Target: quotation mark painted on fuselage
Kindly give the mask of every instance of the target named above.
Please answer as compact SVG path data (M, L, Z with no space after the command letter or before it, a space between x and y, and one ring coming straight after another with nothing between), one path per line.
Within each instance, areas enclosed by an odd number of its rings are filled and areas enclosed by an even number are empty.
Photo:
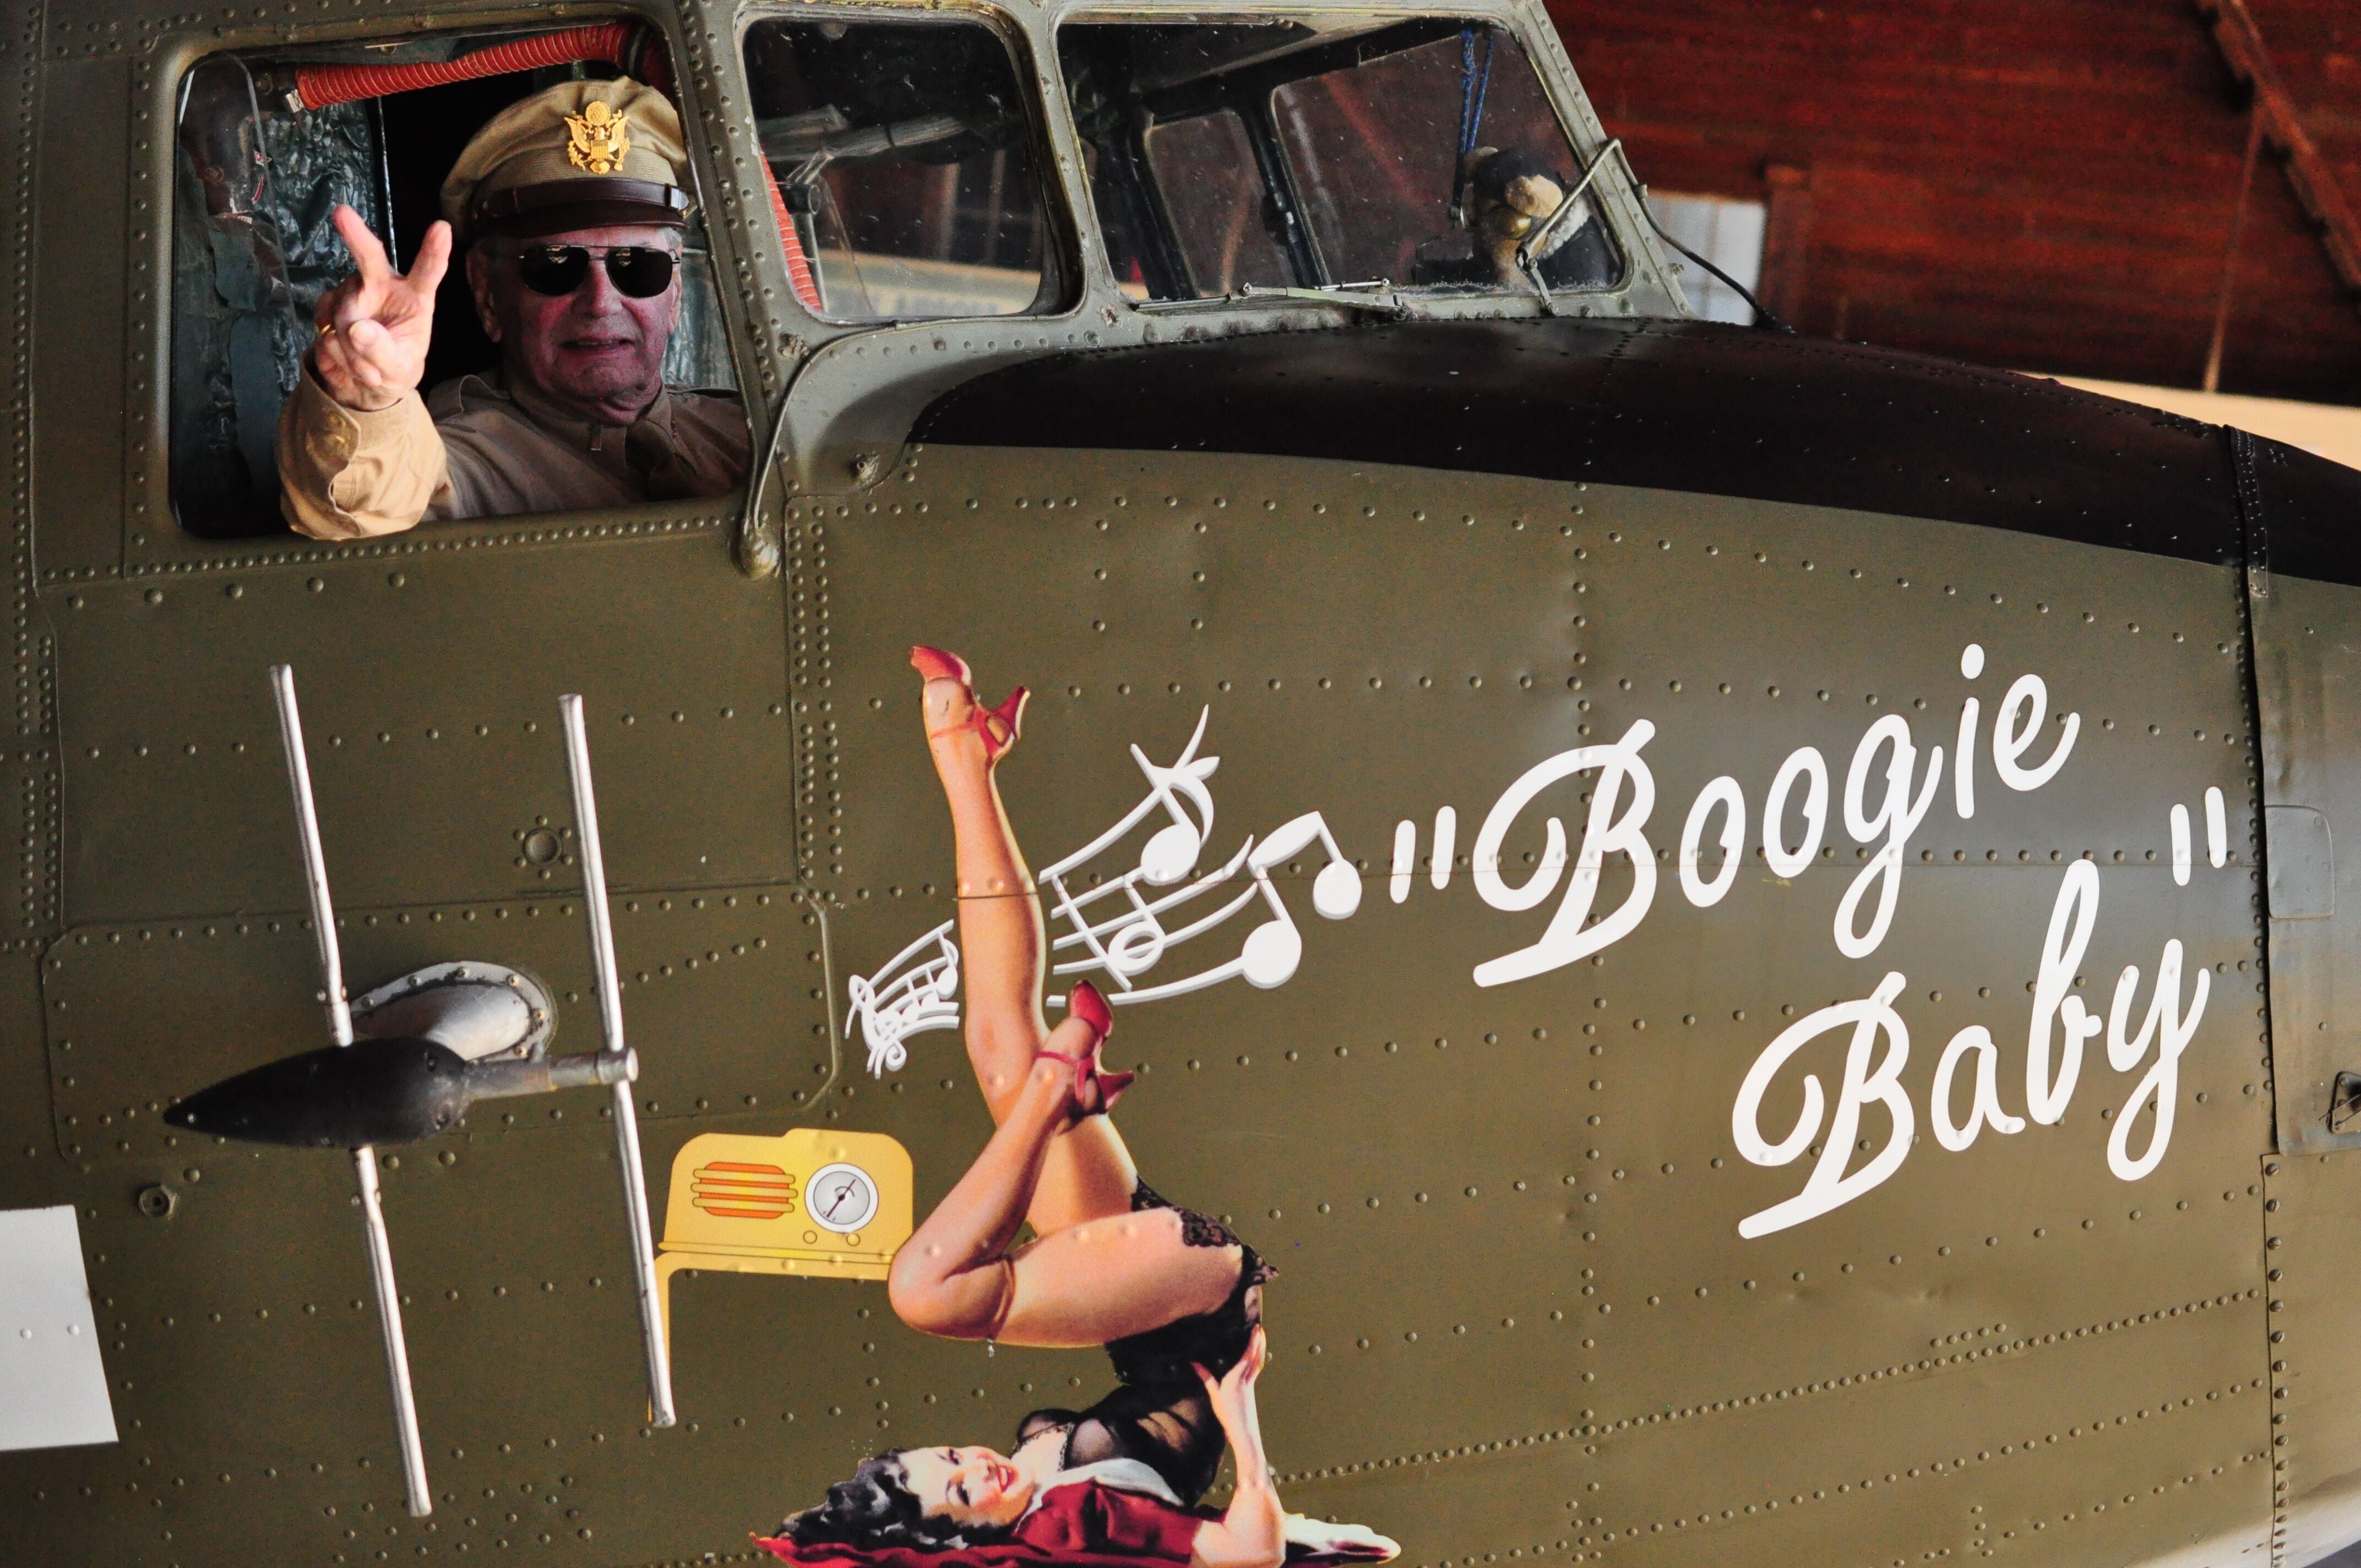
M1406 818L1397 824L1389 886L1390 901L1398 905L1408 899L1416 866L1417 823ZM1456 817L1455 808L1444 805L1435 812L1430 876L1431 885L1435 891L1446 890L1452 876L1455 862Z
M2209 786L2202 796L2206 818L2208 861L2212 869L2221 869L2227 862L2228 850L2224 796L2219 786ZM2172 870L2176 885L2188 886L2191 877L2192 859L2190 814L2187 806L2176 803L2170 812Z

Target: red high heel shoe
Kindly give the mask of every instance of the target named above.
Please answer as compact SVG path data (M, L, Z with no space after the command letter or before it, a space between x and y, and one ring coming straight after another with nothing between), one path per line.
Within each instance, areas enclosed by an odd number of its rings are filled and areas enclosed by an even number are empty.
M920 673L925 680L951 679L965 686L972 687L972 672L965 660L956 653L919 644L911 649L910 664Z
M963 657L942 650L921 645L912 647L910 662L927 682L943 678L955 681L966 689L972 705L971 718L962 724L928 732L930 740L959 727L972 726L984 740L987 762L994 762L1019 739L1023 713L1030 694L1025 686L1016 686L997 708L986 708L974 695L972 670Z
M1113 1015L1109 1003L1092 982L1078 981L1068 996L1068 1014L1088 1025L1095 1036L1087 1055L1073 1055L1046 1050L1038 1054L1073 1065L1076 1074L1070 1091L1071 1108L1076 1118L1110 1113L1137 1075L1127 1071L1109 1072L1100 1066L1101 1051L1112 1030Z

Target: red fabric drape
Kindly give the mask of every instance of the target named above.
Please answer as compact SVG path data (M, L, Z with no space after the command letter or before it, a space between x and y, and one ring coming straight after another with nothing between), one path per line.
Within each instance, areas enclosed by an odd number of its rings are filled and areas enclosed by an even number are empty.
M1167 1568L1190 1562L1199 1529L1222 1516L1212 1508L1182 1508L1152 1496L1092 1481L1052 1487L1008 1540L983 1546L936 1552L896 1546L871 1550L838 1545L797 1546L785 1539L755 1537L755 1543L794 1568ZM1291 1541L1287 1548L1287 1568L1342 1568L1384 1561L1389 1554L1338 1541L1318 1548Z
M870 1550L841 1546L798 1547L785 1540L757 1538L756 1543L796 1568L1032 1568L1053 1563L1065 1568L1151 1568L1159 1564L1187 1563L1198 1528L1216 1514L1177 1508L1157 1497L1093 1483L1057 1486L1046 1494L1039 1508L1021 1520L1011 1539L989 1545L937 1552L898 1546Z

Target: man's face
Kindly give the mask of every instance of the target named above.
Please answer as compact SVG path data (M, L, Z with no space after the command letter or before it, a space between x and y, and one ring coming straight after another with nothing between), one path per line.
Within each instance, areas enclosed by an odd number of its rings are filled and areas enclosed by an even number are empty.
M502 239L468 253L468 277L486 332L501 345L506 374L593 422L621 425L631 423L661 391L661 364L679 312L679 270L664 291L649 298L631 298L615 288L600 253L612 248L648 247L679 256L678 231L657 225L624 225L570 231L527 240ZM528 288L520 276L516 254L526 247L588 247L594 258L581 285L567 295L554 298Z

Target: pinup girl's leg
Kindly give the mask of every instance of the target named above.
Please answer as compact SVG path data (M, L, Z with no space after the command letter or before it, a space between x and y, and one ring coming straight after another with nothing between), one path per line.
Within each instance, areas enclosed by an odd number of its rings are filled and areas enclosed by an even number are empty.
M967 992L964 1035L980 1087L995 1123L1005 1122L1049 1032L1039 1003L1046 948L1042 910L997 792L994 765L1015 738L1015 715L982 714L965 679L938 675L924 685L924 718L929 746L950 806L955 835L959 931ZM1042 1235L1093 1218L1127 1212L1137 1174L1122 1139L1106 1117L1089 1117L1053 1135L1036 1185L1029 1219Z
M1104 1114L1076 1115L1075 1066L1066 1059L1039 1057L1007 1098L999 1127L975 1162L896 1255L889 1287L895 1313L916 1329L944 1336L1049 1347L1093 1346L1218 1308L1238 1281L1239 1248L1191 1246L1183 1239L1179 1214L1169 1208L1109 1214L1047 1233L1012 1256L1005 1251L1025 1219L1058 1146L1071 1144L1073 1131L1108 1121ZM1092 1031L1081 1019L1069 1019L1051 1036L1050 1047L1087 1060Z
M895 1310L910 1325L938 1334L1047 1346L1090 1346L1219 1307L1237 1281L1239 1249L1187 1245L1173 1210L1130 1211L1137 1172L1114 1123L1103 1113L1104 1090L1075 1080L1097 1042L1093 1025L1071 1014L1052 1032L1038 1004L1046 947L1040 905L997 794L992 765L1016 737L1016 710L981 715L962 665L922 650L926 731L954 817L961 936L967 980L966 1044L997 1130L973 1165L896 1255L890 1285ZM1006 1250L1028 1217L1040 1238L1012 1256Z

